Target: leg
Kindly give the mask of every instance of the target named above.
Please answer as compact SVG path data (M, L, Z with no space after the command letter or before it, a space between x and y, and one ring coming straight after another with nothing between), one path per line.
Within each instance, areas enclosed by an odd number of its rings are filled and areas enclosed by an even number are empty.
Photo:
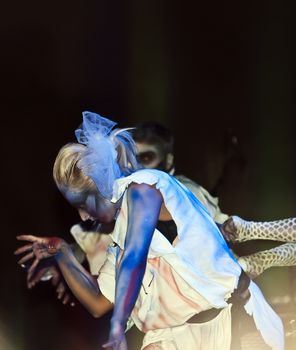
M263 251L246 256L241 256L238 260L243 269L251 278L255 278L267 269L274 266L292 266L296 265L296 243L286 243L271 249Z
M246 221L237 216L232 216L226 223L230 229L234 229L236 232L236 237L233 241L240 242L259 239L272 240L286 242L296 242L296 218L292 218L274 221L260 222Z

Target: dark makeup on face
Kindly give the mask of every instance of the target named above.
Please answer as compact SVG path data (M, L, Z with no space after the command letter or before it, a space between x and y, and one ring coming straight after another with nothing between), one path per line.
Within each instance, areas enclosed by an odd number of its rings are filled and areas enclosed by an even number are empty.
M144 152L139 152L137 155L137 160L144 166L148 166L153 162L157 160L157 156L156 152L150 151L142 151Z
M99 191L82 191L78 192L65 188L60 190L68 202L77 209L81 209L88 213L92 218L97 219L101 223L109 223L113 221L117 210L118 206L100 195Z
M143 143L137 143L137 158L139 162L140 163L146 168L154 168L156 169L165 171L166 162L164 153L155 145L151 144Z
M72 191L68 189L64 188L62 188L61 191L67 201L74 207L78 209L83 207L84 206L88 196L88 192L78 192Z

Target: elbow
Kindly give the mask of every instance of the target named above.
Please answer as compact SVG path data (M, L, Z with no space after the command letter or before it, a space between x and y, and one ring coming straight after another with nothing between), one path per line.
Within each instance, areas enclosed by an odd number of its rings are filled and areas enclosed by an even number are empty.
M101 296L96 302L96 303L92 305L87 309L94 318L99 318L103 316L113 308L113 304L108 300L105 297Z
M92 310L91 314L95 319L96 317L96 319L101 317L105 314L104 313L98 310Z
M88 310L94 319L95 317L96 319L101 317L105 315L106 314L108 310L104 310L100 308L93 308L90 310Z

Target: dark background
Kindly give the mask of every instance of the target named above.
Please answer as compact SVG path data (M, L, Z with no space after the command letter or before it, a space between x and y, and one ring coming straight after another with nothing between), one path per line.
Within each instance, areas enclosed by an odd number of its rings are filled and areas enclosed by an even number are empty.
M17 266L13 252L18 245L14 237L20 233L32 233L38 235L60 235L71 242L69 231L72 224L78 221L78 216L57 191L52 180L52 164L61 145L74 140L74 130L80 123L82 110L92 110L118 122L122 126L132 126L140 121L156 120L165 124L172 130L176 138L175 150L177 171L185 174L219 196L222 210L227 213L239 215L247 219L266 220L296 216L295 115L295 52L296 6L294 1L215 2L127 1L57 1L43 2L31 0L25 2L11 0L1 10L1 144L2 191L1 202L1 227L0 349L7 350L93 350L106 338L108 319L94 320L79 306L71 309L62 305L56 300L54 290L45 283L30 291L26 289L24 272ZM270 301L278 308L295 310L294 268L278 268L267 272L258 280ZM241 249L246 253L263 246L256 242Z

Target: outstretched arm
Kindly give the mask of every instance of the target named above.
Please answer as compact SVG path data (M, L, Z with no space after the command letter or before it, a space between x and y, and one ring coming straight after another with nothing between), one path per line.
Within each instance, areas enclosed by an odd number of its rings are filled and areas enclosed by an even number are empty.
M296 266L296 243L285 243L271 249L258 252L250 255L238 257L240 258L238 260L241 265L243 269L251 278L255 278L265 271L271 267Z
M145 184L132 184L128 190L128 224L124 252L117 273L116 289L114 311L111 322L111 326L109 342L104 346L110 346L116 349L125 349L124 329L125 329L127 320L132 311L139 293L146 266L148 252L153 234L156 226L163 200L160 192L153 187Z
M260 222L252 221L247 221L237 216L232 216L222 225L223 229L230 234L229 240L236 242L244 242L244 241L261 239L266 240L272 240L286 242L296 242L296 218L291 218L273 221Z
M238 259L243 269L251 278L255 278L271 267L278 266L296 266L296 218L285 219L276 221L262 222L246 221L237 216L231 216L220 228L226 240L234 242L241 242L253 239L261 239L281 241L290 243L283 244L271 249L260 251L250 255L242 256Z
M15 254L20 255L18 254L27 253L20 259L19 264L21 264L35 257L35 259L28 271L27 279L29 284L40 261L50 257L54 257L69 287L78 300L83 304L94 317L99 317L108 311L112 309L112 304L102 295L96 282L93 278L76 259L69 245L61 239L56 237L37 237L28 235L17 236L18 240L29 241L30 243L18 249Z
M62 244L61 247L60 253L56 255L56 260L63 275L68 285L76 297L88 310L94 317L99 317L101 316L113 308L113 306L109 300L104 297L100 291L96 280L89 273L76 259L70 247L66 244Z
M54 287L57 293L57 297L64 305L69 304L67 305L75 306L75 299L64 278L54 258L48 258L50 259L45 259L40 262L31 278L28 282L27 285L30 290L32 288L41 281L44 282L49 280ZM77 260L81 263L84 261L85 257L84 253L81 249L77 243L71 243L70 246ZM26 265L21 266L26 268ZM103 259L105 257L101 254Z

